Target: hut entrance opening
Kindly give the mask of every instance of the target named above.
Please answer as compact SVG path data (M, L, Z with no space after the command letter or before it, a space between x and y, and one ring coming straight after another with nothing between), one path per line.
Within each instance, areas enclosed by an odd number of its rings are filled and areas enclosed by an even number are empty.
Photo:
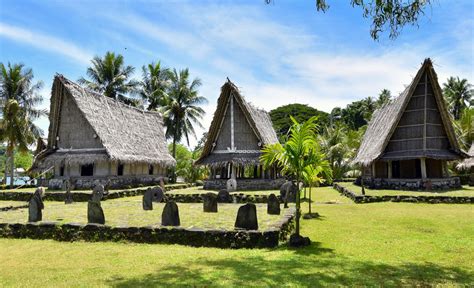
M94 165L92 164L86 164L81 166L81 176L93 176Z

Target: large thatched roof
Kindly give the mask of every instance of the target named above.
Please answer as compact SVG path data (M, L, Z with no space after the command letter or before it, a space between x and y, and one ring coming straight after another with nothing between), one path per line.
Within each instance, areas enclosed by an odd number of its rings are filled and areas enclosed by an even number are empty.
M221 88L221 93L218 99L217 108L215 112L201 156L196 162L196 164L203 165L221 165L229 162L233 163L248 164L259 164L260 151L241 151L239 150L227 153L213 153L215 142L219 134L229 103L229 99L233 96L235 100L241 109L246 119L257 138L261 147L268 144L278 143L278 138L273 127L270 117L266 111L257 108L246 101L235 84L228 80Z
M432 61L428 58L424 62L409 86L395 99L390 103L375 111L369 124L356 157L353 163L365 166L370 165L373 161L381 158L408 159L422 157L451 160L465 157L465 153L460 150L452 125L451 119L446 107L443 97L441 88L438 82L437 75L433 67ZM387 155L384 151L398 124L421 78L426 72L432 85L433 91L438 107L442 123L452 150L430 150L422 151L420 156L420 151L407 151L402 154L392 155Z
M84 88L60 75L56 75L52 89L49 133L47 149L38 155L36 164L42 168L46 168L59 161L71 163L91 163L97 161L119 161L125 163L144 163L166 165L172 165L176 163L168 151L164 132L162 117L160 113L144 111L130 106L118 101ZM98 139L99 147L84 147L83 142L79 142L72 147L63 147L59 141L59 132L62 120L65 115L61 111L64 101L68 96L77 108L76 110L85 120L86 125L90 125L94 134L87 136ZM78 132L85 128L78 124L76 128Z
M468 169L472 167L474 167L474 143L472 143L470 148L468 152L469 158L465 159L458 164L457 167L459 169Z

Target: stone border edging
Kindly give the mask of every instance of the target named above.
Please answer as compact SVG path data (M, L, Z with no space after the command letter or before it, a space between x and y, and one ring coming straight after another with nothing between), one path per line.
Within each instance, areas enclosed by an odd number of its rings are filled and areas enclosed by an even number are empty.
M358 195L347 188L342 186L337 183L334 183L333 188L339 192L340 194L349 198L358 204L363 203L390 202L399 202L418 203L441 204L439 203L450 204L470 204L474 203L474 197L466 196L430 196L394 195L383 195L379 196L365 195Z
M143 195L146 190L152 186L145 188L141 188L119 191L113 191L103 197L102 201L110 199L114 199L126 197L138 196ZM33 192L0 192L0 200L25 201L29 201L33 194ZM42 200L49 201L64 201L66 196L64 190L60 192L46 192ZM90 201L91 193L85 192L77 192L71 191L73 201L78 202L85 202ZM165 191L176 190L182 189L189 188L194 185L188 183L186 184L182 184L169 186L165 186Z
M73 241L82 240L91 242L104 241L127 241L139 243L147 243L178 244L199 247L236 248L273 248L278 246L279 242L287 240L290 234L294 230L295 224L295 209L290 207L273 228L263 231L229 230L206 230L198 228L187 229L178 227L171 228L146 226L147 227L114 227L97 224L85 224L69 223L60 225L56 222L24 223L0 223L0 237L11 238L50 239L61 241Z
M27 208L30 206L27 203L26 205L16 206L12 206L2 207L0 208L0 212L15 210Z

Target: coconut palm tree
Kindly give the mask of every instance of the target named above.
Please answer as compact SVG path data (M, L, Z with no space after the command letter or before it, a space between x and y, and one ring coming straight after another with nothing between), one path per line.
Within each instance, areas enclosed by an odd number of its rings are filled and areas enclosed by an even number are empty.
M103 94L108 97L119 100L127 104L137 106L138 102L134 99L127 97L127 95L135 93L139 83L131 78L135 69L133 66L125 66L123 55L108 51L103 58L96 56L91 60L92 66L88 68L86 73L90 80L81 77L78 81L80 84L84 85L90 89Z
M305 170L309 166L318 164L320 154L317 150L318 145L316 136L318 129L316 122L317 117L313 117L303 123L299 123L291 116L293 123L289 131L289 136L287 142L283 145L277 143L265 146L260 160L267 167L275 165L281 168L282 173L291 177L298 183L305 178L303 176ZM296 228L295 235L292 235L296 242L300 241L300 218L301 214L300 199L300 190L296 195ZM292 242L290 238L290 243Z
M148 102L147 110L155 110L160 107L164 104L164 100L167 96L167 91L170 85L170 70L166 68L161 65L160 61L156 62L153 62L149 64L142 67L142 72L143 78L140 84L140 88L139 93L142 98Z
M194 126L202 127L201 121L205 112L199 105L207 103L207 99L199 94L198 89L201 84L201 80L196 78L191 81L189 79L189 71L187 68L178 72L175 68L170 75L170 85L167 96L164 99L163 107L161 108L164 118L164 123L166 127L166 137L172 140L172 153L174 158L176 155L176 144L180 142L184 137L188 145L190 136L196 137Z
M472 85L468 83L467 79L462 79L462 80L458 77L451 77L447 79L447 83L443 83L443 92L444 96L448 103L449 109L455 120L459 120L461 118L462 112L472 104L474 92L472 88Z
M43 131L32 122L42 116L47 116L47 110L37 107L44 100L38 92L42 86L42 82L33 83L34 76L32 70L25 68L23 64L9 64L6 66L0 62L0 106L3 116L1 121L0 140L7 142L7 157L10 161L11 185L13 185L14 151L16 146L20 152L25 152L24 148L33 143L35 139L43 134ZM7 177L7 169L5 169L5 180Z
M453 122L455 130L461 145L467 152L474 140L474 108L468 108L463 111L459 120Z

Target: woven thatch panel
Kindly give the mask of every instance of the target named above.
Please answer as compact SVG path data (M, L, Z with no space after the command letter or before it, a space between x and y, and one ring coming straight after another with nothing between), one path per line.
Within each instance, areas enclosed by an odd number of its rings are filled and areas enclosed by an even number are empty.
M95 132L89 123L85 118L70 95L64 91L60 91L63 93L63 103L60 112L59 130L58 133L59 140L57 143L58 148L63 148L67 149L74 148L104 148ZM61 90L65 89L63 86Z
M431 60L427 58L410 85L406 87L403 93L389 104L381 108L374 113L369 124L354 162L363 165L368 165L377 159L391 160L416 158L423 157L432 157L436 159L452 160L466 157L465 153L460 150L447 108ZM424 138L429 137L444 137L442 138ZM441 125L429 125L429 123L439 124Z
M388 163L384 161L376 161L375 164L375 178L387 178L388 176Z
M216 140L216 145L215 150L226 150L231 147L231 118L230 107L228 107L222 124L221 129L218 136Z
M259 141L254 131L247 120L242 110L239 105L234 105L234 143L237 150L258 150L261 148L257 145Z

